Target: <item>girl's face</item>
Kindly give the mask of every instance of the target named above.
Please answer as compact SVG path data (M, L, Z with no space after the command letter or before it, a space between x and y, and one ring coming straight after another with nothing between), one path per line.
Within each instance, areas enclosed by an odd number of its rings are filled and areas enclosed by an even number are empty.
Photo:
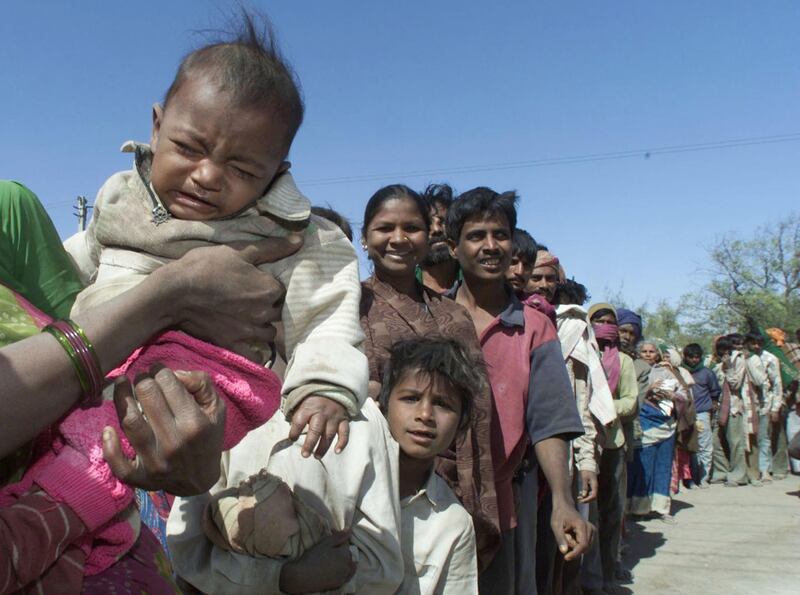
M654 345L645 343L641 346L639 350L639 354L642 359L649 364L653 365L659 361L659 355L658 351Z
M378 276L397 277L413 276L417 265L426 257L428 249L428 234L423 217L420 213L416 204L412 199L401 197L387 200L374 215L367 228L366 235L363 239L365 248Z

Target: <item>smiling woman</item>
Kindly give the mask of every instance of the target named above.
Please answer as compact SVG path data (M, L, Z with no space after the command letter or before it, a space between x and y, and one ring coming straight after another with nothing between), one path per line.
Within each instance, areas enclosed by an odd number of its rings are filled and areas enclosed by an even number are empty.
M414 275L416 266L428 252L429 206L416 192L402 185L393 185L378 190L368 202L365 211L361 242L374 266L374 274L362 284L361 325L366 336L365 349L369 364L371 397L378 398L393 345L402 340L438 336L456 340L464 346L474 359L480 361L481 351L472 321L464 308L419 283ZM472 516L476 532L479 561L485 563L494 552L499 534L493 471L489 445L490 397L487 387L477 395L469 426L448 451L438 458L437 468L459 495L463 505ZM485 374L482 364L480 374Z

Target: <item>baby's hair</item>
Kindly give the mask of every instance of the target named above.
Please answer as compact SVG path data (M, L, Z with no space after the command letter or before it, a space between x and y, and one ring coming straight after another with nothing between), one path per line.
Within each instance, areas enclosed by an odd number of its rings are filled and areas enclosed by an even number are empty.
M211 43L193 51L183 58L174 79L166 93L163 104L165 110L171 99L186 81L193 76L205 76L221 90L230 95L234 104L240 107L266 107L278 113L285 121L287 128L287 151L304 117L304 104L297 78L292 68L280 53L270 21L264 16L254 17L246 10L242 9L238 30L221 40Z
M702 357L703 353L702 347L696 343L690 343L684 347L683 352L684 357Z
M555 298L554 302L560 305L572 305L570 304L584 305L591 297L586 287L573 279L566 279L563 283L559 283L556 288Z
M393 199L410 199L415 203L425 225L426 233L430 228L430 215L428 203L423 199L421 195L407 186L402 184L393 184L381 188L375 192L366 204L361 232L362 238L366 238L368 228L372 220L386 202Z
M445 210L449 209L454 199L454 195L452 187L447 184L429 184L422 193L423 198L432 206L439 204L445 207Z
M526 231L520 228L514 230L512 237L512 254L527 264L533 266L535 263L538 250L538 245L535 239Z
M454 201L448 211L446 222L446 231L449 239L458 244L464 223L471 217L487 218L502 215L507 219L509 230L512 234L516 227L517 214L516 210L517 194L513 191L498 193L486 187L477 187L462 194Z
M459 430L463 431L472 419L472 408L476 395L483 389L485 381L475 360L459 342L450 339L438 338L419 338L397 342L391 347L390 357L385 366L379 401L383 411L387 410L390 395L395 385L403 379L407 373L423 374L433 381L435 374L447 381L458 394L461 400L462 407Z
M353 233L349 221L336 211L329 207L317 206L311 206L311 213L323 218L333 223L339 227L351 243L353 239Z

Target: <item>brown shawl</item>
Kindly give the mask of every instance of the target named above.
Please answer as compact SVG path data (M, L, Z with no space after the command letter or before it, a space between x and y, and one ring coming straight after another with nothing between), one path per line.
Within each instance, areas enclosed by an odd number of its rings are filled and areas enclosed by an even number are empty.
M463 307L423 286L419 286L424 299L424 306L372 276L362 284L360 319L366 338L365 349L369 364L370 381L382 382L384 366L388 360L391 347L395 342L420 337L439 336L460 341L477 361L482 361L480 344L471 318ZM490 442L491 397L487 380L485 392L477 396L473 406L473 421L456 442L456 452L443 453L437 464L437 472L446 479L472 518L476 534L479 569L485 568L493 557L499 544L499 525ZM377 397L371 389L370 397Z

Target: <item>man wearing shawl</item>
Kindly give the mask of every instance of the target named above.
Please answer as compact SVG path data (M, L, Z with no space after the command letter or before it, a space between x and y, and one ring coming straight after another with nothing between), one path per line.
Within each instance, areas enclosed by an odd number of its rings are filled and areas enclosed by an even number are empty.
M603 449L600 460L598 499L599 521L599 531L598 548L600 553L604 590L614 589L616 583L616 567L625 497L626 477L625 433L623 423L630 424L638 412L638 386L633 363L630 357L620 351L620 346L617 312L612 304L598 303L590 307L588 315L602 355L601 360L613 398L618 419L598 433L598 442Z

